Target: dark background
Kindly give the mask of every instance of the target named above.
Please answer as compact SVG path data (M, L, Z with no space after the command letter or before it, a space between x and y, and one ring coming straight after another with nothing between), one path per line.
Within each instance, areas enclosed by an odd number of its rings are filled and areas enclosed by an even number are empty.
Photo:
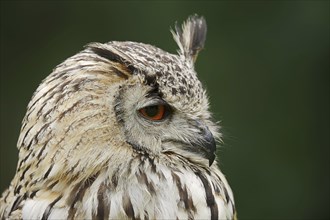
M14 174L17 161L17 153L16 144L20 129L20 124L32 94L42 79L46 77L56 65L82 49L83 45L93 41L104 42L115 40L129 40L152 44L174 53L177 48L168 29L177 21L181 23L189 15L196 13L205 16L208 24L208 35L205 49L199 56L196 68L210 96L212 110L216 119L220 121L224 135L224 144L219 151L220 165L233 189L240 219L329 219L330 145L329 73L329 1L192 1L151 1L131 2L79 1L75 2L53 1L1 1L1 85L0 101L1 107L0 148L1 152L0 191L6 188Z

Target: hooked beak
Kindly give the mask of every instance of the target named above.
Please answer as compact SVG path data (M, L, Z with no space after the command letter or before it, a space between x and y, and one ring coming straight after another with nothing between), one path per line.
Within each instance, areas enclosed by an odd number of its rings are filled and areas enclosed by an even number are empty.
M182 148L187 151L198 154L209 161L209 165L210 167L213 163L215 159L216 155L215 156L216 146L216 142L213 135L207 126L203 123L198 120L194 120L196 121L192 121L192 125L198 130L198 134L194 134L197 135L189 141L185 141L169 139L167 141L171 143L172 142L176 142L179 144L180 148Z
M211 166L215 160L216 142L213 135L207 126L202 122L198 120L194 121L196 128L200 129L199 136L192 145L193 146L189 149L203 156L204 158L209 160L209 166Z
M204 126L202 130L203 139L201 141L201 146L203 153L205 156L209 161L209 166L211 166L215 159L216 143L214 138L213 135L208 128L209 127Z

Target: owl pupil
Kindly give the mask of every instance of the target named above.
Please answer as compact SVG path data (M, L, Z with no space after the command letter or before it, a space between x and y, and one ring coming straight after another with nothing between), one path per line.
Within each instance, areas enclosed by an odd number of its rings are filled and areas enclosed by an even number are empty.
M145 108L145 110L146 114L150 117L154 117L157 116L158 112L159 114L159 106L157 105L153 105L155 106L149 106Z

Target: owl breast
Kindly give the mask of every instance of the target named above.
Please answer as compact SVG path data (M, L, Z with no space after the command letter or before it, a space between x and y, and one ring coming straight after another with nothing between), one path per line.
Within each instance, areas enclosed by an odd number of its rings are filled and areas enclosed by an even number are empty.
M193 218L198 219L206 218L210 219L230 219L232 215L234 207L232 203L232 196L226 190L227 183L222 174L210 169L206 169L202 172L183 161L174 167L170 164L163 164L162 158L153 158L143 154L135 154L135 157L121 163L116 170L104 169L83 182L72 184L73 187L68 188L57 186L59 195L64 203L56 203L57 196L55 193L52 198L39 192L33 200L27 200L23 208L23 218L29 219L43 216L51 219L58 218L105 218L116 219L120 218L143 219L189 219ZM49 208L53 202L56 206ZM66 193L60 193L62 189Z

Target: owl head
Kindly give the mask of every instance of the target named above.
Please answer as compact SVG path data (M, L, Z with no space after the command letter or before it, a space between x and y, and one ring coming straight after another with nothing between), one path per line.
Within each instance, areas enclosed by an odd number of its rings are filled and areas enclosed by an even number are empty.
M178 54L171 54L151 45L133 42L122 42L114 41L106 43L89 43L84 50L66 60L55 68L51 74L41 83L28 106L27 113L23 121L22 131L18 143L20 154L33 154L38 158L36 166L42 167L42 164L54 164L46 170L39 169L43 176L53 176L83 170L87 175L95 170L106 166L110 163L118 163L133 155L146 155L150 158L162 160L166 163L183 161L205 167L211 166L215 159L216 139L219 138L216 124L212 122L207 95L198 78L194 66L199 51L203 49L206 36L206 23L204 18L195 15L188 18L180 29L177 25L172 33L179 47ZM28 163L27 159L22 160L21 164Z

